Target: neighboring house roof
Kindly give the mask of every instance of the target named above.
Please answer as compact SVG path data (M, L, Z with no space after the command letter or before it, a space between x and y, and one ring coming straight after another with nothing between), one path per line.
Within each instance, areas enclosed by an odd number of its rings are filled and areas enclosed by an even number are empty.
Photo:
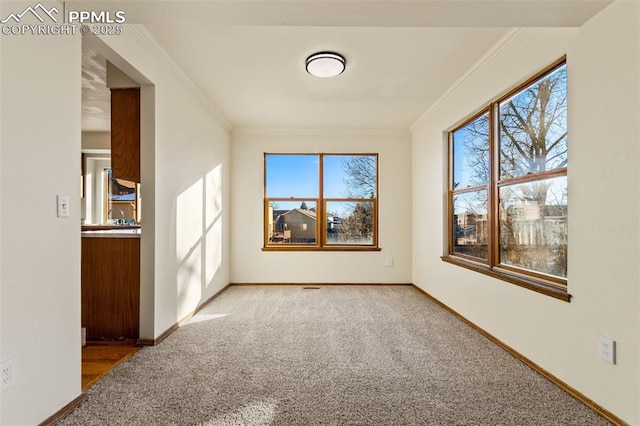
M290 210L273 210L273 216L276 217L277 217L283 214L288 212Z
M297 212L302 214L314 220L316 220L316 216L315 212L309 210L305 210L297 208L287 211L287 212L280 215L281 217L289 214L293 212Z

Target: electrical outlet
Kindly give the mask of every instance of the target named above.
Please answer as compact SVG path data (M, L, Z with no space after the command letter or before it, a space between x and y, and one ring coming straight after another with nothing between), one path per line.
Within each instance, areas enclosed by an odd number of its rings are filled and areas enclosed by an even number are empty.
M616 364L616 355L615 351L616 347L614 340L610 338L605 336L601 336L599 340L599 353L601 358L606 361L612 364Z
M15 373L14 362L12 358L0 363L0 383L1 387L0 390L3 391L13 385L15 380Z

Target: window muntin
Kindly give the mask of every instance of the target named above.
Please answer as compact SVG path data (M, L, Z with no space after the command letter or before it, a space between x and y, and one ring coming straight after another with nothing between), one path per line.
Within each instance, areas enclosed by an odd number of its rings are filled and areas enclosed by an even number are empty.
M548 68L522 86L488 106L486 110L450 132L449 233L449 257L457 262L474 261L462 265L555 296L559 284L566 292L567 262L567 103L566 66L563 60Z
M378 154L265 154L265 248L289 247L289 249L314 247L318 249L377 249L377 203L378 181Z

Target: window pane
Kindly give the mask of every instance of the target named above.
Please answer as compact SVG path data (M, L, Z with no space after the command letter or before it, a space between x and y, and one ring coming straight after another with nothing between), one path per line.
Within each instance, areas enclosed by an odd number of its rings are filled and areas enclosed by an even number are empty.
M377 172L377 157L374 155L325 155L324 160L323 179L324 198L376 198Z
M567 177L563 176L524 184L505 186L500 189L500 263L559 277L567 277Z
M266 198L317 198L319 189L318 155L292 155L270 154L266 156Z
M316 200L304 200L306 201L286 202L270 202L268 215L269 221L268 226L269 244L316 244Z
M451 189L460 189L472 186L486 184L489 180L489 121L487 113L466 125L453 132L453 184Z
M111 168L105 170L107 180L105 197L106 215L106 224L129 225L134 225L139 221L140 215L139 207L140 203L139 191L138 190L139 184L129 181L113 177Z
M462 254L483 259L487 259L488 251L488 228L487 205L487 190L483 190L455 195L453 199L454 208L453 227L453 249L454 253Z
M327 216L327 244L373 245L374 225L374 202L326 202Z
M567 163L567 99L566 66L562 66L517 94L510 99L500 104L500 179L515 177L565 167Z

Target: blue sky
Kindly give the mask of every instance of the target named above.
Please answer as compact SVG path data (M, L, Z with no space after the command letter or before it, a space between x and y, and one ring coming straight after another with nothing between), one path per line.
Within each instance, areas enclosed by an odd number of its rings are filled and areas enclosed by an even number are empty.
M467 162L472 156L470 152L466 149L465 142L474 137L473 133L468 129L472 126L469 124L454 132L453 145L454 152L453 161L453 181L460 184L454 189L461 189L479 184L481 182L474 182L472 174L473 169ZM486 117L485 113L482 117ZM488 141L487 143L487 150L488 148ZM488 121L486 121L488 127Z
M305 154L286 155L280 154L269 154L266 158L267 188L267 198L309 198L314 199L319 197L319 156L314 154L309 155ZM343 164L353 156L347 155L324 155L324 181L323 185L324 193L324 198L348 198L348 189L344 182L347 177ZM341 217L347 217L355 205L354 203L338 202L328 202L327 207L328 211ZM286 201L276 201L274 206L279 210L288 210L300 207L301 201L290 202ZM315 201L306 201L307 207L311 209L316 207Z
M319 187L319 155L291 155L269 154L266 161L267 179L267 198L317 198ZM324 155L324 198L338 198L347 197L348 193L344 181L347 176L343 169L343 162L351 157L343 155Z
M318 157L315 155L267 155L266 160L267 182L267 192L266 196L269 198L318 198L319 180Z

